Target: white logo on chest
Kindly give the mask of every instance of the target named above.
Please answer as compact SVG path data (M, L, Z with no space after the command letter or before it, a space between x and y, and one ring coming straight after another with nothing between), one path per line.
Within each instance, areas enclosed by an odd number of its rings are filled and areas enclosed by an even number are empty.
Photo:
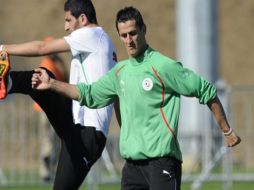
M153 87L153 81L149 78L145 78L142 83L142 86L145 91L150 91Z

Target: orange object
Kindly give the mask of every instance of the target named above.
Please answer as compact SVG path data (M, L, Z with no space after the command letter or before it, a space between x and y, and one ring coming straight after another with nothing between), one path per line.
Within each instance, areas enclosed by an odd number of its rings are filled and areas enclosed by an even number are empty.
M7 95L8 78L5 77L8 77L8 73L10 68L9 57L7 52L5 51L1 51L0 54L0 99L4 99Z
M47 56L43 58L41 62L40 67L43 67L47 69L51 72L53 73L57 80L63 81L64 79L64 75L57 67L54 62L50 57ZM42 112L42 110L40 106L35 102L34 101L33 108L38 112Z
M47 69L51 72L53 73L57 80L63 81L64 80L64 76L63 73L60 72L58 68L57 68L55 64L50 57L46 57L44 58L43 58L41 63L40 66L41 67L43 67ZM34 102L33 106L36 111L41 112L42 112L42 110L39 105L35 102Z
M51 72L53 73L57 80L64 81L64 73L63 73L59 70L54 62L50 56L49 54L49 56L45 56L42 60L40 66L40 67L44 67L45 68ZM41 112L42 110L39 105L35 102L34 102L33 106L36 111ZM54 40L55 39L51 36L49 36L45 38L44 41L47 42Z
M56 66L50 57L47 57L43 58L43 59L40 65L40 66L45 68L49 70L49 71L53 73L57 80L63 81L64 80L64 76L63 75Z

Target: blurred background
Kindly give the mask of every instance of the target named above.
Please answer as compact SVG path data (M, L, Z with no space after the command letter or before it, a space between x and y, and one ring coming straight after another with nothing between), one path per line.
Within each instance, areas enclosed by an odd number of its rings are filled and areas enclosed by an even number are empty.
M182 188L195 189L204 188L205 183L214 182L219 182L218 186L212 189L245 189L236 185L244 183L247 189L254 189L254 150L251 146L254 142L253 122L254 114L254 52L254 39L253 35L254 27L254 0L226 0L222 1L212 0L158 0L154 1L150 0L93 0L97 13L98 22L112 38L117 50L118 60L126 59L127 55L124 48L119 39L115 27L115 14L121 8L132 5L140 10L147 26L147 40L150 46L168 56L182 62L183 66L190 68L218 86L219 94L232 127L235 128L242 140L240 145L232 149L225 148L223 138L206 106L200 106L195 99L183 99L181 120L179 130L179 139L183 153L183 184L189 185ZM43 154L45 147L45 138L51 134L47 127L49 123L43 121L40 113L34 111L32 99L23 95L11 95L5 100L0 102L0 189L6 189L10 187L48 187L53 180L55 164L49 160L50 176L48 180L43 179L41 165L46 164ZM65 0L0 0L0 44L19 43L34 40L42 40L49 36L57 38L67 35L64 30L64 14L63 7ZM114 188L119 189L121 169L124 162L119 155L118 146L119 129L113 116L107 146L102 157L93 168L84 184L86 189L101 189L108 184L117 184ZM28 58L11 56L11 70L24 70L36 68L41 63L41 58ZM70 54L64 53L59 55L64 60L66 69L69 70ZM50 152L57 153L57 147L50 146ZM52 154L48 158L57 157L57 154Z

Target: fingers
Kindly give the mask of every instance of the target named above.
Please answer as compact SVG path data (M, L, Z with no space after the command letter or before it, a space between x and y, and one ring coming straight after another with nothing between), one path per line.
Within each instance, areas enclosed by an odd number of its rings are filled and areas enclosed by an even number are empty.
M38 68L33 71L35 71L32 76L31 80L31 84L32 88L39 90L45 90L50 88L49 82L50 80L49 76L46 71L47 70L45 70L41 68Z
M232 147L237 145L241 142L241 138L239 137L238 137L236 142L232 145Z
M225 140L228 146L229 147L233 147L237 145L241 142L241 138L233 131L232 132L230 135L226 136L225 135Z
M39 68L38 68L33 71L35 71L32 76L31 82L32 86L32 88L37 88L38 86L42 81L41 82L41 77L44 71L43 69Z
M228 143L228 147L233 147L239 144L241 141L240 137L237 137L236 140L232 141Z
M3 51L0 51L0 59L3 61L7 59L8 59L8 55L7 52Z
M36 88L37 86L41 81L40 80L40 74L38 73L34 73L32 76L31 82L32 86L32 88Z
M48 76L46 71L44 69L38 68L33 71L35 71L33 75L33 78L36 79L42 79L43 77L47 77Z
M34 73L42 73L47 72L43 69L41 68L37 68L33 70L36 72Z

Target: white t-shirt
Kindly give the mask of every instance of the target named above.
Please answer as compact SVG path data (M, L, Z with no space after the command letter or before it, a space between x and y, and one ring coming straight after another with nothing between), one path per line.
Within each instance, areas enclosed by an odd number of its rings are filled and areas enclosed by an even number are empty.
M92 28L88 27L83 27L72 32L69 36L65 36L64 38L69 45L71 50L72 56L70 71L70 84L77 84L83 82L87 84L91 84L107 73L116 63L116 59L115 48L111 40L101 27L96 27ZM74 123L79 124L83 126L92 126L96 128L96 130L102 131L105 136L107 137L109 125L112 114L113 105L108 106L104 108L98 109L90 109L84 106L80 106L78 101L73 101L72 107Z

